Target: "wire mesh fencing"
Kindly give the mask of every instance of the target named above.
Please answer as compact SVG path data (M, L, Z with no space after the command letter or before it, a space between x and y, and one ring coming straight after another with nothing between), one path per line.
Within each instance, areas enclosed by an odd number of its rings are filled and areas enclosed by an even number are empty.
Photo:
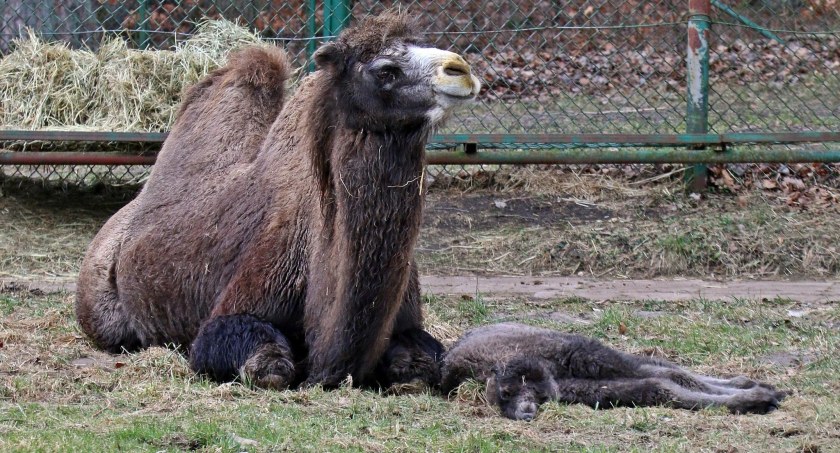
M195 0L132 0L120 2L109 0L7 0L0 8L0 54L14 51L14 42L29 26L48 39L66 41L70 46L96 48L105 37L117 37L139 49L169 49L191 36L200 20L223 18L235 21L286 48L300 66L306 67L313 49L334 36L346 21L397 6L414 14L433 45L462 52L485 82L476 105L457 113L443 133L682 134L686 132L687 79L686 40L689 11L684 0L496 0L481 2L470 0L357 1ZM808 132L840 132L840 5L837 0L755 0L748 2L711 0L709 55L709 133ZM789 149L805 147L837 148L837 142L801 145L772 145ZM520 145L491 144L497 147L515 147ZM594 146L616 147L605 143Z

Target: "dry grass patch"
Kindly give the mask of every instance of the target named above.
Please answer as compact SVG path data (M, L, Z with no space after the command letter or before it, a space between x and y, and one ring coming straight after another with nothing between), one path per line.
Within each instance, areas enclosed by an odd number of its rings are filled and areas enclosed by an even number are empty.
M99 193L90 192L43 190L30 183L19 186L9 184L0 187L0 277L23 279L50 277L74 279L87 246L103 223L114 213L131 199L136 189L123 189L106 190Z
M626 351L655 351L697 371L716 374L743 373L793 391L780 410L766 416L734 416L719 410L689 411L655 408L599 410L553 403L545 405L534 423L515 422L500 417L484 400L482 383L466 382L449 399L427 390L406 393L365 390L346 386L330 392L317 388L276 392L251 389L237 383L217 385L192 374L180 352L156 347L131 355L109 355L94 350L76 327L72 312L73 296L65 293L35 294L20 289L0 292L0 437L0 451L89 450L310 451L736 451L830 451L840 438L836 420L840 417L837 378L840 368L836 355L840 337L830 325L840 313L836 304L809 307L804 317L790 317L789 310L803 308L794 301L763 302L750 300L623 303L601 303L572 298L547 301L507 300L481 296L481 304L465 303L466 298L428 296L428 327L455 337L472 326L477 312L483 312L482 323L516 320L592 335ZM768 353L793 353L802 360L782 363L765 359ZM570 318L587 319L587 323L569 322ZM627 327L623 335L617 327L620 322Z
M430 192L418 256L424 273L445 275L475 272L491 274L528 275L577 275L602 278L638 278L684 276L699 276L705 278L830 278L840 276L840 250L835 239L840 210L837 204L813 209L792 208L774 194L756 190L737 195L712 192L701 197L682 193L680 182L669 179L641 184L609 177L565 172L542 171L533 174L533 169L515 169L508 172L487 173L493 179L482 188L454 186ZM529 188L511 181L531 181Z

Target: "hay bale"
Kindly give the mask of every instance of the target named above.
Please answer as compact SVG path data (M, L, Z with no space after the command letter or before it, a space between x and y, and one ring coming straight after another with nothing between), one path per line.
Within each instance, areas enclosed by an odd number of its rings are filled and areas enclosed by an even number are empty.
M0 127L31 129L83 129L107 131L164 131L171 127L184 89L225 63L229 53L242 47L261 43L258 35L229 21L220 20L202 23L191 38L179 44L174 51L149 51L130 49L121 38L107 38L96 53L86 50L72 50L64 43L47 43L30 31L27 38L16 41L15 50L0 61Z
M96 107L89 124L95 128L105 130L146 131L163 130L172 123L174 109L183 86L179 79L177 58L172 51L144 51L129 49L124 41L119 39L113 39L106 42L100 47L97 57L100 67L96 89L92 91Z
M223 20L205 21L198 25L194 34L187 40L177 45L177 52L194 57L202 56L217 66L221 66L225 63L227 55L233 50L260 43L264 45L268 45L260 40L259 35L230 21Z
M129 49L124 41L115 39L105 42L98 52L100 68L96 117L92 122L93 127L103 130L151 131L167 130L173 123L183 91L213 70L225 64L227 55L240 48L261 43L259 36L229 21L220 20L202 23L191 38L177 46L175 50L148 51Z
M89 93L96 81L98 69L95 56L89 52L72 51L65 43L47 43L30 31L27 38L15 40L15 50L0 61L0 122L3 126L27 129L38 129L50 127L74 126L87 122L93 102Z

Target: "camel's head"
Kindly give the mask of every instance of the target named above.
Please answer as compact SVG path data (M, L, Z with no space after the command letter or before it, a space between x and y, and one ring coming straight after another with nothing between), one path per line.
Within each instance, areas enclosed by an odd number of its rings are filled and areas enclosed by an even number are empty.
M333 93L349 128L375 130L398 129L440 125L456 107L475 98L480 88L480 82L472 72L469 64L458 54L426 45L403 14L387 13L368 18L357 25L342 32L338 39L320 47L314 56L317 66L333 78Z
M513 419L530 421L535 417L540 405L551 399L556 398L558 390L556 382L551 374L540 361L531 357L520 357L495 367L491 376L487 381L486 394L488 402L498 406L505 417Z

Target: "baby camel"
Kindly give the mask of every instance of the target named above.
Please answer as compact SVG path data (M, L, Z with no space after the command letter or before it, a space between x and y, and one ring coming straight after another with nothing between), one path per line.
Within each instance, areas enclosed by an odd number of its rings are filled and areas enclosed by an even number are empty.
M442 368L442 390L448 394L467 378L485 381L488 401L498 406L505 417L520 420L532 420L542 402L553 400L569 403L581 403L597 408L607 408L615 406L651 406L658 405L695 410L711 406L724 406L734 413L767 413L777 409L785 394L769 385L753 381L743 376L727 379L694 374L664 360L620 352L590 338L514 323L504 323L477 328L466 333L445 356Z

